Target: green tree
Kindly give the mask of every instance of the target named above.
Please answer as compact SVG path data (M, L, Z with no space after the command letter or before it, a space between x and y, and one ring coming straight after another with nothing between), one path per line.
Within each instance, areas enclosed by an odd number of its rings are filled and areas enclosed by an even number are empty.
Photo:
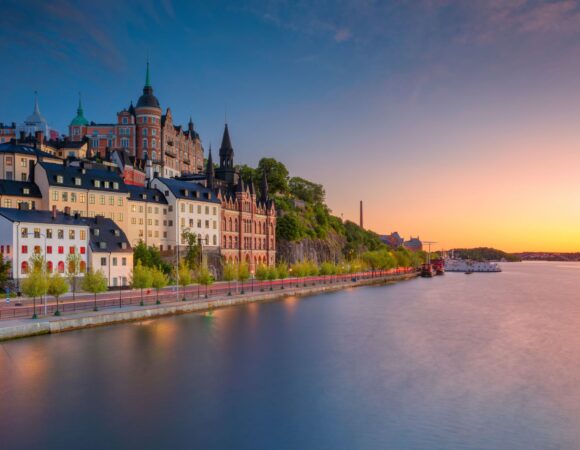
M289 181L289 191L293 196L306 202L314 204L319 203L323 203L325 198L325 192L324 188L321 184L317 184L300 177L292 177Z
M263 281L267 280L268 278L268 267L263 264L259 264L261 265L258 265L255 271L255 276L260 282L260 290L263 291Z
M226 262L223 268L223 280L228 282L228 296L231 296L231 281L235 280L237 275L236 270L236 268L234 264L230 262Z
M242 287L241 294L244 294L244 288L243 290L244 282L250 277L250 273L248 265L246 262L241 262L238 264L237 271L237 279L242 283Z
M272 266L274 265L268 267L267 272L267 278L270 282L270 292L271 290L272 292L273 288L272 282L277 279L278 279L278 274L276 266Z
M169 279L167 275L158 267L153 267L155 268L150 269L151 282L151 286L156 290L156 304L160 304L159 297L159 291L165 287L169 284Z
M162 258L159 250L157 247L151 246L148 247L142 240L134 248L134 265L140 260L144 267L159 267L167 274L171 273L172 267L166 262Z
M37 318L36 309L36 298L41 297L47 293L48 287L48 280L46 274L43 270L33 269L28 275L21 283L21 289L24 294L29 297L33 297L33 314L32 318L35 319Z
M208 288L214 281L213 277L207 266L203 263L197 270L196 278L196 282L201 285L205 286L205 298L208 298Z
M144 305L143 290L152 286L152 276L151 271L148 267L144 267L139 259L134 267L132 275L132 288L140 289L141 293L141 298L140 305L143 306Z
M295 213L291 212L284 215L277 220L276 227L276 235L277 239L281 239L289 241L295 241L303 237L304 237L304 231L299 219Z
M4 256L1 252L0 255L0 289L5 290L10 274L10 272L12 265L10 260L6 260L5 261Z
M184 261L182 261L179 266L178 273L178 283L184 289L193 282L190 269ZM184 301L186 300L185 295L185 291L182 300Z
M192 232L186 229L182 232L182 237L186 242L187 247L186 252L184 259L190 270L195 270L199 264L201 253L201 246L198 240L198 236Z
M265 172L267 180L270 194L280 193L285 195L288 191L288 171L284 164L272 158L262 158L259 162L255 174L254 181L261 180Z
M81 288L86 292L92 293L94 296L94 311L98 311L97 302L97 294L107 291L108 287L107 279L101 270L94 272L92 268L87 271L82 279L81 284Z
M69 282L72 289L73 297L74 302L76 298L76 290L77 280L80 274L80 264L82 259L80 254L75 252L76 253L69 253L66 258L66 265L67 269L66 276Z
M283 280L289 277L289 272L287 264L283 262L279 262L276 267L276 270L278 279ZM284 289L284 282L282 281L281 285L281 289Z
M68 292L69 286L66 279L61 276L58 272L56 272L48 277L48 286L47 291L48 295L55 297L56 303L56 310L54 314L56 316L60 316L59 304L59 300L60 296Z

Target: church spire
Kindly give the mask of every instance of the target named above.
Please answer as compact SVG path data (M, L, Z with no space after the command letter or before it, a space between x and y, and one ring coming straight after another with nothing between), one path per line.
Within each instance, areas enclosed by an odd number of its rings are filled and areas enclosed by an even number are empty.
M230 137L227 123L226 122L222 139L222 143L219 151L220 159L220 167L224 168L226 167L233 168L233 163L234 151L232 146Z
M214 185L215 173L214 169L213 162L211 147L211 143L210 142L209 153L206 168L206 169L207 188L214 189Z
M145 87L151 87L150 76L150 67L149 58L147 58L146 78L145 83Z
M77 114L79 116L83 116L84 114L83 108L82 105L82 101L81 94L79 91L78 95L79 99L78 103Z

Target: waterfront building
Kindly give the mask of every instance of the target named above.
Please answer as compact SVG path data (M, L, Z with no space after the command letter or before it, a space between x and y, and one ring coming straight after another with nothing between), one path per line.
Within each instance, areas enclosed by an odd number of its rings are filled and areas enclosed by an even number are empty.
M396 249L402 246L404 242L404 240L397 231L392 233L387 235L381 235L380 238L381 241L388 246L393 249Z
M51 211L29 210L25 204L18 209L6 208L0 208L0 252L12 262L12 275L15 280L19 280L27 276L31 268L30 258L35 255L44 255L46 263L46 269L50 274L54 271L64 275L66 271L66 259L68 254L75 253L79 254L81 259L80 264L81 274L86 271L89 259L87 248L89 227L81 220L80 216L67 214L59 212L55 209Z
M63 161L53 154L43 151L33 144L29 145L16 142L13 140L7 143L0 144L0 179L6 180L27 181L32 181L33 178L34 166L38 161L44 161L57 164Z
M42 205L42 195L36 184L32 182L26 181L0 180L0 207L7 208L20 208L20 204L26 204L28 208L33 210Z
M96 167L89 163L81 161L79 165L72 165L66 159L63 164L40 162L34 167L34 181L40 190L42 197L41 209L50 211L54 207L61 212L68 209L73 213L78 213L82 216L93 217L100 215L114 220L122 228L126 227L127 203L129 195L128 189L115 168L111 166L106 168Z
M203 172L203 150L200 139L190 119L187 129L174 125L171 111L168 107L163 115L159 100L154 94L150 76L149 63L147 63L146 79L142 94L135 105L131 102L130 106L117 114L117 123L100 123L90 122L86 119L80 99L76 114L69 126L69 132L72 140L77 141L88 140L89 155L104 158L108 150L124 150L136 160L152 162L152 175L157 172L162 178Z
M220 236L221 203L215 192L201 184L170 178L154 178L151 182L151 187L160 191L164 196L168 204L167 209L167 225L168 251L179 242L180 247L187 243L182 234L187 231L196 235L204 253L219 253Z
M221 252L225 261L235 263L245 261L253 273L259 264L274 265L276 252L275 230L276 226L276 212L274 203L269 197L267 181L265 175L261 182L260 196L256 194L256 190L253 182L244 183L234 164L234 151L229 133L228 125L226 123L219 152L219 167L214 171L213 159L210 151L206 168L206 185L217 191L222 207L221 244Z
M136 246L141 240L148 246L155 246L162 252L169 250L175 245L175 240L170 240L168 230L174 226L173 217L168 211L169 205L164 195L160 190L139 186L127 186L130 195L128 202L128 216L127 225L125 231L132 246Z
M123 231L113 220L99 215L92 218L85 218L81 219L90 231L88 244L89 252L89 263L88 267L96 271L101 271L106 276L109 287L116 287L127 286L130 284L133 267L133 250L126 235Z

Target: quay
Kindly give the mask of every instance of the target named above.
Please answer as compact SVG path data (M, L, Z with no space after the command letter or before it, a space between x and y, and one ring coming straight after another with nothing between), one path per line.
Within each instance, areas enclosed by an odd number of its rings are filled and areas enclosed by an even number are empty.
M209 311L214 309L256 302L272 301L291 296L307 296L325 292L330 292L353 287L386 284L407 280L417 277L418 273L414 270L395 273L389 272L376 274L366 273L355 276L343 277L339 279L332 279L328 277L316 277L300 279L286 279L284 285L265 282L260 289L253 292L234 293L230 296L225 292L215 297L205 298L203 289L197 299L182 301L169 301L161 303L142 306L131 304L117 308L104 308L98 311L85 311L67 314L58 317L47 316L36 319L17 319L0 321L0 341L33 336L63 332L93 327L110 325L119 323L144 320L171 315Z

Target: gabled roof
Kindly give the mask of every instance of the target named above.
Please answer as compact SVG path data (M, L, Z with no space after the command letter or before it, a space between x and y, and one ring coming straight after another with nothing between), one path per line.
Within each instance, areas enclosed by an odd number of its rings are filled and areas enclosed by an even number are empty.
M130 244L125 234L113 220L101 216L97 216L93 218L81 218L80 220L90 228L90 233L89 244L92 251L96 253L123 252L131 253L132 251Z
M161 191L157 189L153 189L144 187L131 185L127 185L127 188L130 194L129 200L132 201L150 202L151 203L166 204L168 203L165 197Z
M39 223L49 224L70 225L78 226L81 225L86 225L82 218L74 215L68 215L57 211L54 217L52 211L36 210L28 210L9 208L0 208L0 215L12 222Z
M171 178L159 178L159 181L166 185L167 187L176 198L215 203L220 203L215 192L198 183L179 180Z
M99 168L89 168L85 165L77 166L64 165L42 162L38 164L46 170L48 182L50 186L59 186L78 189L86 189L110 192L124 193L128 192L127 187L123 180L116 170L111 171ZM62 183L58 181L62 176ZM97 186L97 180L99 185Z
M9 180L0 180L0 195L18 196L25 197L38 198L42 198L41 192L36 184L32 182L28 182Z

